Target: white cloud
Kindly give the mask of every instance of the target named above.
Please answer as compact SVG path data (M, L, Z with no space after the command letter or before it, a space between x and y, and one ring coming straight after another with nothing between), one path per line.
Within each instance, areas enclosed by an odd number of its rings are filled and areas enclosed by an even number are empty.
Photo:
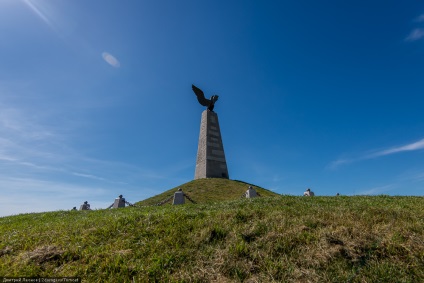
M116 68L119 68L120 66L120 62L114 56L107 52L103 52L102 55L103 58L107 63Z
M410 42L419 40L424 37L424 29L420 28L415 28L417 29L412 30L410 34L405 38L405 42L406 41Z
M385 156L397 153L409 151L414 151L424 149L424 139L419 140L419 141L404 145L395 147L388 149L377 151L372 152L374 153L365 154L357 157L347 158L342 158L331 162L326 168L327 169L332 169L330 170L336 169L341 166L344 165L355 162L363 160L376 158L378 157Z

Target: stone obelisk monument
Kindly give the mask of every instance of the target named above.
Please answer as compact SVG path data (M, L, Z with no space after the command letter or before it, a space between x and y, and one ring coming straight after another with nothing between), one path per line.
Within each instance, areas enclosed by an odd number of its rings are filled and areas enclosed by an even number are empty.
M195 174L195 179L208 178L229 178L228 170L225 157L220 128L217 114L213 112L214 104L218 99L217 95L212 96L210 100L205 98L203 92L193 85L192 87L201 105L209 107L202 112L197 156Z

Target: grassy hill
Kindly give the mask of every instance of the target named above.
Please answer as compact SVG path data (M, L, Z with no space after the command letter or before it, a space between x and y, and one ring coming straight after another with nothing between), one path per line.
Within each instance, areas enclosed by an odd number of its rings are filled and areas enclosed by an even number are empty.
M134 207L109 210L83 211L63 211L20 215L0 218L0 276L80 276L84 282L424 282L424 197L357 196L353 197L312 197L276 196L198 204Z
M180 188L192 199L198 204L205 203L210 203L240 199L243 194L244 194L250 185L263 197L278 196L278 194L265 189L258 186L241 181L215 178L203 179L194 180L176 187L150 198L136 203L136 205L154 205L160 203L160 202L169 198Z

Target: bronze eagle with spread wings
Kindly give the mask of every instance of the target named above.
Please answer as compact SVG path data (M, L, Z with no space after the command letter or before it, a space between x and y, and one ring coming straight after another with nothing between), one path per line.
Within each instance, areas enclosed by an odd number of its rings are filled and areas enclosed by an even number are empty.
M211 99L206 99L202 90L197 87L193 85L192 84L192 88L197 97L197 98L199 102L202 106L207 106L207 108L208 110L213 112L215 102L218 100L218 95L212 95Z

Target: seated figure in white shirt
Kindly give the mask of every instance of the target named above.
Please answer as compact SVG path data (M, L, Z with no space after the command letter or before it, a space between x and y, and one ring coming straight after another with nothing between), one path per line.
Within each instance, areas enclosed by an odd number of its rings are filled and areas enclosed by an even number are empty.
M314 192L311 191L309 187L304 193L303 195L306 196L314 196L315 195Z

